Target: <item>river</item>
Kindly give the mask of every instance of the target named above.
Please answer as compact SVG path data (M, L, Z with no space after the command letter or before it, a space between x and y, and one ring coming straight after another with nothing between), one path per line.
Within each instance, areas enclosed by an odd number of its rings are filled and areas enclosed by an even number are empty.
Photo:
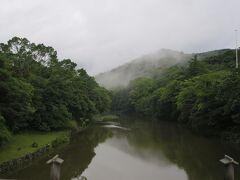
M218 180L223 179L223 167L219 160L225 154L232 156L238 160L240 153L236 148L221 142L217 139L202 137L195 135L186 129L174 123L160 122L157 123L150 120L141 120L138 118L131 118L127 120L122 120L122 125L132 129L129 131L119 129L96 126L91 127L77 137L67 146L57 152L64 161L61 168L61 180L73 180L81 175L85 176L90 180ZM14 178L26 180L45 180L49 179L49 174L50 166L45 164L47 158L45 158L24 169L6 176L8 178ZM239 166L236 169L236 177L240 180L240 175Z

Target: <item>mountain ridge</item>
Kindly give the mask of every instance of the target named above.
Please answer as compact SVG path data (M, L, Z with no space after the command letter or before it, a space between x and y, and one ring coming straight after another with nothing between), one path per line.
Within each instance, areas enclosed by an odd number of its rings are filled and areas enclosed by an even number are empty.
M224 49L209 51L201 53L186 53L174 50L168 49L161 49L155 52L143 55L113 69L99 74L95 76L96 81L101 85L106 88L111 90L120 87L124 87L128 85L130 81L140 77L148 77L152 75L152 71L156 69L159 71L168 67L178 64L183 64L190 60L195 55L197 55L199 59L202 59L209 56L214 56L224 52L229 49Z

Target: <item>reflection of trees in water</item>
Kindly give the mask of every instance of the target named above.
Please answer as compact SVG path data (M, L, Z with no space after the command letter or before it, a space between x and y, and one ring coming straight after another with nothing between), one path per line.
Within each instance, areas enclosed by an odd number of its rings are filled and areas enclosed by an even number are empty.
M62 171L62 175L63 179L69 180L74 177L76 177L82 174L82 173L88 166L91 162L93 158L95 155L94 148L100 143L104 142L107 138L111 136L111 132L103 128L99 128L95 127L97 128L92 128L85 132L74 140L73 145L65 151L64 152L63 157L65 161L63 170Z
M92 127L82 133L78 136L66 147L62 149L62 152L57 152L64 161L61 168L61 180L69 180L74 177L78 177L88 166L91 162L95 154L94 149L98 144L103 142L112 135L110 131L104 128ZM50 166L45 164L46 158L33 165L27 168L9 176L8 178L15 178L27 180L42 180L49 179L50 172Z
M232 149L224 146L213 140L209 140L206 138L198 137L190 133L186 130L173 124L162 122L158 124L138 121L135 124L133 120L131 125L132 131L128 133L115 133L114 137L121 139L127 138L128 142L135 151L130 152L141 158L148 158L143 152L153 153L153 157L162 162L164 155L168 162L164 162L162 165L168 166L170 162L185 170L190 180L210 180L223 179L222 170L222 166L219 162L219 160L225 153L237 158L240 154L236 152ZM100 143L104 142L107 138L112 136L112 130L104 128L94 127L84 132L73 140L73 142L59 153L61 158L65 160L62 166L62 180L69 180L74 177L81 175L84 170L88 167L95 155L94 148ZM18 172L14 175L7 178L15 178L27 180L44 180L49 178L49 173L50 167L45 164L46 159L24 170ZM240 178L240 174L238 170L237 178ZM126 123L124 126L129 127ZM159 179L161 177L155 177Z
M185 129L178 127L174 124L171 124L163 122L157 125L149 123L141 123L143 122L135 124L138 128L134 130L134 132L128 136L129 142L136 148L136 152L138 152L142 149L151 149L152 152L162 152L166 157L169 161L175 164L180 168L184 169L188 176L189 180L209 180L222 179L223 177L222 165L219 162L219 160L225 153L229 153L235 157L239 157L239 152L237 155L234 149L225 147L216 141L201 137L196 136L191 133Z

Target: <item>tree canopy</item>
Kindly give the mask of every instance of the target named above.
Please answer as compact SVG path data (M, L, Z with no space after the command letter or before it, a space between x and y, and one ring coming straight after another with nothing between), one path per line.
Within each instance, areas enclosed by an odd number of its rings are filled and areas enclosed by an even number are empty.
M240 72L234 68L235 58L234 50L224 50L223 52L211 56L207 56L203 58L199 58L195 56L186 64L179 64L165 69L157 76L152 76L152 78L143 78L132 81L129 86L121 91L122 96L120 96L118 91L113 92L113 99L112 108L114 111L131 112L154 117L158 119L165 120L177 121L196 131L214 134L218 134L222 132L237 132L240 128L240 114L239 110L240 104ZM240 139L240 134L236 136Z
M6 141L11 132L17 132L28 129L32 129L46 131L64 128L68 127L70 120L82 121L82 119L90 118L95 113L102 113L109 110L111 102L111 98L109 92L105 89L97 84L94 78L89 76L84 69L77 69L77 65L69 59L59 60L57 56L57 52L51 47L40 44L31 43L25 38L14 37L5 44L3 43L0 44L0 126L0 142Z

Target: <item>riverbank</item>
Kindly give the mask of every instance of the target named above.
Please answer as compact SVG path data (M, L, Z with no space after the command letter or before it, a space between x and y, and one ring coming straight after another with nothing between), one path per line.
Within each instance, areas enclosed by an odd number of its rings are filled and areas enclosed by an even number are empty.
M38 132L27 132L25 133L12 136L10 142L4 146L0 147L0 163L1 163L14 159L18 158L27 154L32 153L40 148L52 143L54 140L59 139L63 139L67 137L69 133L70 132L66 130L64 131L50 132L46 133Z
M93 118L93 121L115 121L119 120L119 116L118 116L115 114L107 114L103 115L99 114L97 116L96 114Z
M3 146L0 147L0 174L8 173L25 167L32 162L42 158L43 157L50 154L55 151L56 147L60 146L61 144L65 144L70 141L81 132L85 130L89 125L90 121L85 121L80 127L76 122L71 122L71 125L69 129L61 131L45 132L34 131L30 132L26 132L19 134L11 136L11 138L9 142ZM105 122L111 120L119 118L114 115L97 115L97 119Z
M22 133L21 134L13 135L8 143L0 147L0 174L4 174L24 168L30 164L34 161L41 159L45 156L53 153L59 148L65 147L65 145L81 132L82 132L89 127L89 122L86 122L80 126L74 121L72 121L68 129L60 131L44 132L35 131Z
M156 177L161 177L161 179L173 179L186 180L190 179L199 180L221 179L223 174L223 167L219 160L225 154L229 155L236 159L239 157L239 150L222 142L217 138L211 138L197 135L182 126L172 122L160 121L154 121L149 118L133 117L120 117L119 122L126 127L131 128L131 132L119 130L115 128L110 128L97 125L91 125L84 131L74 137L72 141L54 150L54 153L46 153L47 155L24 168L1 176L2 179L17 179L32 180L32 176L36 180L40 180L49 179L49 174L50 166L46 165L46 161L57 154L65 161L61 167L61 179L70 180L81 176L85 176L89 179L140 179L153 179ZM235 176L240 177L239 169L237 167Z
M137 179L141 180L146 179L152 180L158 177L161 179L170 179L187 180L191 179L198 180L223 179L223 167L219 160L225 153L236 159L239 157L239 150L220 142L218 138L211 138L199 136L187 129L174 123L161 121L161 122L152 121L148 118L120 117L119 122L126 127L131 128L131 133L113 128L107 128L100 126L91 126L80 135L76 136L72 142L57 153L64 161L61 167L61 179L71 180L80 176L84 176L89 179L103 179L110 180L114 179L118 180L125 179ZM30 166L7 176L1 178L32 180L32 176L36 180L44 180L49 178L49 171L50 167L44 163L50 158L46 157ZM238 168L236 168L236 177L240 177L240 173Z
M51 132L47 133L33 132L27 132L22 134L16 135L12 137L12 141L5 146L0 148L0 174L5 174L25 167L32 163L32 162L42 158L44 156L52 152L52 150L64 143L69 142L70 138L70 131L65 131Z

